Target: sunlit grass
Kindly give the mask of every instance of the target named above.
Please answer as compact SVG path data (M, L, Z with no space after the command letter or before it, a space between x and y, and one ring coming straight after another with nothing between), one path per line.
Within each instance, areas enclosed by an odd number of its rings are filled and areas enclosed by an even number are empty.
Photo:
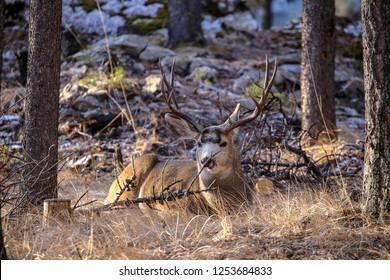
M272 194L265 196L257 196L251 206L236 213L227 213L222 210L217 214L210 216L181 213L167 216L160 213L144 214L136 207L129 209L111 211L91 216L75 212L73 223L55 221L44 228L40 213L25 214L5 222L5 239L9 256L14 259L390 259L390 226L384 222L374 221L360 213L359 202L354 202L352 209L342 189L326 187L319 188L308 185L290 185L282 190L277 190ZM77 180L72 176L72 184L64 187L74 189L66 195L76 197L89 187L91 192L89 199L94 196L104 198L104 184L90 182L83 186L82 177ZM347 182L358 186L362 184L359 178ZM68 184L66 177L62 184Z

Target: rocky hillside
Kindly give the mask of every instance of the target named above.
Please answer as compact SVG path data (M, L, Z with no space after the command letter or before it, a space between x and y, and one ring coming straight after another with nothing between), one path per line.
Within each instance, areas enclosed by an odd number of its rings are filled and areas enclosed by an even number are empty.
M60 102L60 149L67 169L112 171L115 151L121 150L127 163L130 156L152 151L164 156L193 156L193 143L182 143L166 127L162 117L167 109L161 97L160 88L161 76L158 66L159 59L167 74L173 61L175 61L176 88L180 109L205 123L220 123L238 101L247 109L253 108L247 93L261 94L256 84L262 81L266 54L272 63L277 58L279 69L273 91L274 97L262 119L243 130L241 141L245 141L253 127L263 127L261 135L256 135L256 139L266 144L263 148L272 147L281 139L280 131L295 131L294 138L298 135L300 119L300 25L297 19L268 31L260 31L250 6L243 10L234 5L234 1L206 6L202 26L207 42L205 46L184 46L174 49L167 49L168 33L165 26L167 18L166 1L101 1L98 7L94 1L70 0L63 3L63 53ZM6 43L4 55L4 90L1 96L0 139L3 146L16 151L21 149L21 128L23 121L23 79L25 63L28 10L22 1L10 1L16 4L9 6L6 27ZM362 139L364 125L363 112L363 88L359 23L340 19L338 25L337 53L335 78L337 83L337 115L341 143L356 143ZM253 149L256 145L242 149L244 158L252 157ZM266 122L268 131L264 128Z

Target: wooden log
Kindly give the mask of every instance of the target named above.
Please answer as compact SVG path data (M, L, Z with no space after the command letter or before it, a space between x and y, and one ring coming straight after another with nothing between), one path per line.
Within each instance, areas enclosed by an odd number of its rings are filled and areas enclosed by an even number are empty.
M50 224L52 222L65 222L70 223L71 221L71 213L72 215L71 206L71 200L69 199L46 199L44 202L43 214L44 218L43 221L43 225L46 226Z

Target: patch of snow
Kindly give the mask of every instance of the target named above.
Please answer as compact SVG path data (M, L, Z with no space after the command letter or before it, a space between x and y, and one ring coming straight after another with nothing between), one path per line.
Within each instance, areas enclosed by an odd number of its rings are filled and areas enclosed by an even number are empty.
M106 24L110 18L109 14L103 11L101 12L98 10L94 10L90 12L89 12L85 18L84 24L83 28L86 33L96 33L100 35L104 34L103 30L103 25L104 23L106 27L108 25Z
M78 30L84 25L84 18L85 20L87 14L85 10L81 7L77 7L73 8L71 6L65 5L62 8L62 25L66 27L72 27Z
M7 52L3 52L2 56L4 60L13 59L15 58L15 53L12 51L5 51Z
M64 5L76 5L80 3L80 0L63 0L62 3Z
M111 14L116 13L114 14L118 14L125 6L126 5L122 2L116 1L116 0L114 1L109 1L105 4L101 6L101 8L102 10L107 12Z
M125 25L126 22L124 18L120 16L114 16L110 18L109 18L105 24L107 33L113 35L117 35L118 33L119 28Z
M230 14L222 18L222 20L226 25L231 27L236 30L241 31L245 30L246 31L256 31L258 28L258 23L249 11L244 11L246 12L239 12L232 14Z
M0 116L0 124L4 124L5 122L10 123L19 124L21 122L21 118L20 116L16 114L11 114L13 115L6 115Z
M239 12L227 15L227 16L220 18L214 20L213 17L206 15L204 19L201 24L204 35L207 39L215 39L218 32L222 32L222 24L226 24L225 25L239 31L242 30L254 31L258 29L258 24L250 12L246 11L247 12Z
M95 9L88 13L80 6L74 6L81 1L73 0L66 0L63 4L63 13L62 22L65 27L71 27L83 33L103 35L104 33L103 23L106 30L109 35L117 35L119 28L126 24L126 19L135 16L144 16L155 17L159 9L163 7L163 4L159 3L155 3L150 5L145 5L147 0L134 0L128 1L114 0L100 1L101 5L101 11Z
M127 18L130 18L137 15L142 16L156 17L157 13L158 10L163 7L163 4L158 3L154 3L156 4L153 4L145 6L142 4L137 4L129 6L128 8L123 11ZM133 1L136 2L138 1Z
M362 25L361 21L358 21L351 24L350 24L342 30L347 34L356 37L361 37L362 35Z
M348 127L352 129L360 129L364 128L365 124L365 121L363 117L352 117L347 119Z
M213 20L212 16L206 15L201 23L201 25L204 35L206 39L215 39L218 32L222 32L222 22L220 19L214 20Z

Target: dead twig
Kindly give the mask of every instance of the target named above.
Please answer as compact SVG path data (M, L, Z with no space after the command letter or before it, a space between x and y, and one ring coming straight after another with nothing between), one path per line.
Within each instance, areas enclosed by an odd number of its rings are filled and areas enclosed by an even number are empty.
M182 199L189 196L194 195L212 190L212 186L202 190L188 191L183 191L183 189L174 190L174 191L169 190L169 188L178 183L182 180L178 180L180 181L176 181L168 186L160 193L155 195L144 197L131 198L124 200L120 201L116 201L112 203L99 207L90 209L81 209L77 211L80 213L88 214L92 213L99 214L106 211L116 210L129 207L137 204L144 203L148 205L152 205L154 203L159 203L162 201L172 201L178 199Z

